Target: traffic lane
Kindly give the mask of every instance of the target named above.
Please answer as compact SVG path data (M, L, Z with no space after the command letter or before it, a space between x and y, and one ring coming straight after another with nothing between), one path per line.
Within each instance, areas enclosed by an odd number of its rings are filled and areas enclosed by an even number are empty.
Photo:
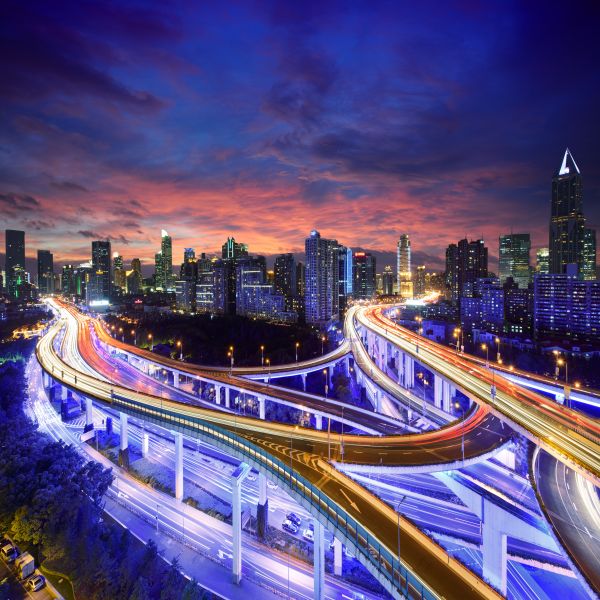
M318 456L248 434L241 434L249 441L263 448L314 484L329 498L374 534L380 542L390 549L397 548L398 538L398 524L396 519L390 520L388 512L382 510L381 501L363 487L360 494L354 493L354 486L348 488L344 483L348 478L337 473L335 478L321 468ZM456 591L461 590L461 600L468 600L472 598L497 597L493 591L482 583L478 588L472 587L444 561L435 556L421 543L401 528L400 534L402 562L406 565L438 593L447 598L455 597Z
M553 528L569 555L595 590L600 593L600 540L599 515L580 492L583 482L578 479L582 477L546 452L541 450L538 455L536 467L536 482L543 505L542 507Z

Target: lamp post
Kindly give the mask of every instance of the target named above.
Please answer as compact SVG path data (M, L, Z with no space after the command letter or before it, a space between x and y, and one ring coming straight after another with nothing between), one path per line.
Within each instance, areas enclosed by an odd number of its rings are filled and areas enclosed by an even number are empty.
M417 316L416 315L415 320L418 324L418 326L417 330L418 336L416 342L416 352L418 355L419 351L419 337L421 336L422 332L422 328L421 324L423 320L421 316Z
M424 418L426 414L426 393L427 387L429 383L424 376L422 381L423 383L423 410L422 414Z
M180 361L183 361L183 345L181 341L179 339L176 343L176 346L180 349L179 358Z
M138 345L137 344L137 337L136 332L135 330L131 330L131 334L133 337L134 342L134 346Z
M486 368L489 368L489 348L488 344L484 343L481 346L482 349L486 351Z
M322 347L322 355L324 355L324 343L326 339L325 335L322 335L321 339Z
M264 366L264 345L262 345L260 346L261 358L261 366Z
M570 389L568 383L568 364L566 359L561 358L557 358L556 366L557 376L557 380L559 375L559 368L564 365L565 369L565 378L564 391L565 405L569 407L570 401Z
M153 352L153 346L154 348L153 341L153 336L150 332L148 335L148 339L151 345L150 351Z
M229 375L232 376L232 372L234 365L234 347L230 345L229 350L227 355L229 359L230 357L230 370Z
M123 327L119 327L119 332L121 335L121 340L124 344L124 334Z
M501 341L499 337L495 337L495 342L497 346L497 360L498 364L502 364L501 351Z
M300 343L298 342L296 342L295 345L295 358L296 364L298 361L298 355Z
M403 503L407 496L405 495L397 502L397 518L398 522L397 535L398 557L398 586L401 590L401 552L400 541L401 537L400 532L401 532L400 519L400 507L402 503Z
M465 412L463 406L458 402L455 403L455 408L461 410L461 416L462 420L461 429L461 441L462 461L464 467L465 457L465 450L464 441L465 427L464 416Z
M270 373L271 373L270 369L270 365L271 363L270 358L267 357L266 360L267 368L268 372L267 385L268 387L270 384Z
M329 388L328 381L328 369L326 368L322 370L325 377L325 385L324 387L326 401L328 398L328 386Z

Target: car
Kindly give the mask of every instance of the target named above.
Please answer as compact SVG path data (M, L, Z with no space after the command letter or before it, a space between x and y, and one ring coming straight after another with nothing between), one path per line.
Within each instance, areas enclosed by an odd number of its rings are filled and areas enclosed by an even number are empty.
M306 528L303 533L303 537L305 540L313 542L314 540L314 532L311 528Z
M46 581L43 575L36 574L27 580L26 584L27 588L31 591L37 591L41 589L46 585Z
M271 481L272 480L267 480L267 486L271 489L276 489L278 488L278 484Z
M252 472L248 474L247 479L248 481L252 481L253 482L257 480L257 475L254 473Z
M294 513L292 512L291 512L286 515L286 518L296 525L296 526L300 526L301 522L302 522L301 518Z
M282 523L282 528L286 531L293 534L297 534L298 532L298 528L293 522L288 519L287 519Z
M3 559L10 563L14 562L18 554L17 549L13 546L11 542L7 542L2 545L0 552Z

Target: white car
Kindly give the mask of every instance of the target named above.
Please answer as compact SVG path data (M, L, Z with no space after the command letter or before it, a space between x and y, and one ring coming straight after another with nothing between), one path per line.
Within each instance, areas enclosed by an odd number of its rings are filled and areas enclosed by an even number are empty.
M308 541L313 542L314 542L314 531L308 528L306 528L303 533L303 538Z
M256 474L251 472L252 473L248 474L247 479L248 481L252 481L252 482L257 480L257 476Z
M271 481L272 480L267 480L267 486L271 489L276 489L278 488L278 484Z

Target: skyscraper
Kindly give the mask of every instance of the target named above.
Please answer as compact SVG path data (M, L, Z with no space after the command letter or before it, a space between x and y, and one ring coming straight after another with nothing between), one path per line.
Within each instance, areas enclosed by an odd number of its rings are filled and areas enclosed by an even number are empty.
M19 286L25 282L25 232L17 230L8 230L4 233L6 234L5 241L6 248L5 263L6 287L9 297L15 299L19 297Z
M306 321L310 323L325 323L339 318L339 264L338 251L339 245L336 240L325 239L321 237L318 231L313 230L305 241L306 264L305 271L305 309Z
M54 292L53 254L46 250L38 250L37 257L38 283L38 288L41 294L49 294Z
M382 274L382 291L383 295L387 296L391 296L393 294L394 280L394 275L393 270L391 265L386 265Z
M286 302L286 306L289 311L292 308L294 299L297 295L296 274L296 262L293 253L287 253L276 256L274 264L274 284L276 292L285 296Z
M236 259L245 256L249 256L248 249L248 245L241 243L237 243L233 237L229 237L222 247L222 259Z
M424 296L426 292L426 269L425 265L419 265L416 269L416 276L415 280L414 293L415 297L420 298Z
M488 250L483 240L469 241L465 238L454 244L449 245L446 252L446 283L451 292L451 299L459 304L462 296L473 296L473 286L476 280L488 277Z
M398 292L402 298L413 298L413 289L411 265L411 248L408 234L402 234L397 245L397 270Z
M338 286L339 306L340 314L344 313L347 308L349 299L353 294L354 285L353 281L354 273L354 262L352 249L342 245L338 246Z
M373 299L376 289L376 262L375 257L368 253L362 252L355 252L353 256L353 294L355 299Z
M168 291L174 291L173 263L172 258L172 239L165 230L161 230L161 250L155 254L155 286L157 290Z
M545 274L549 274L549 248L546 247L538 249L536 256L536 273Z
M126 272L123 265L123 257L116 252L113 252L113 284L118 290L125 291L126 287Z
M513 277L514 282L523 288L527 287L530 281L530 253L531 245L530 234L509 234L500 236L499 241L499 277L502 284L506 282L509 277Z
M108 302L111 296L111 245L110 241L99 240L92 242L92 251L91 274L89 282L86 288L87 303L92 305L94 304Z
M550 273L555 274L565 273L567 264L573 264L577 265L578 272L581 277L584 269L584 250L585 220L582 203L583 189L582 178L578 167L571 153L567 147L560 168L552 180L552 190L551 213L549 236L549 251Z
M583 254L582 279L587 280L596 280L596 231L587 227L584 231Z

